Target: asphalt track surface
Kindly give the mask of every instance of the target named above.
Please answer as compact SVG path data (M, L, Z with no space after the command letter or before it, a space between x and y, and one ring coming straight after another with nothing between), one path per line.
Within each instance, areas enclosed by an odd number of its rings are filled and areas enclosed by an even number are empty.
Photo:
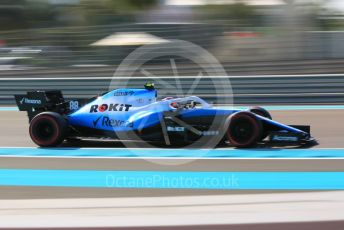
M66 158L26 157L1 157L0 168L17 169L65 169L114 170L135 170L178 171L287 171L344 171L344 160L332 159L264 159L201 159L178 163L179 159L156 159L153 161L148 161L144 159L134 159L126 158L120 159ZM267 193L272 191L215 190L171 189L117 189L89 188L41 187L27 187L18 189L13 187L3 187L0 191L0 198L5 199L17 198L21 199L28 198L65 198L88 197L119 197L152 196L201 195L226 194L259 193ZM311 130L312 134L317 140L319 144L311 148L344 148L344 123L341 121L344 116L344 110L339 109L337 110L305 110L271 111L273 118L278 121L289 124L311 125ZM12 111L0 111L0 147L35 147L28 134L28 121L24 112ZM99 143L87 142L78 147L122 147L122 144L115 142Z
M0 228L8 226L17 227L43 226L60 227L72 227L92 226L96 229L114 229L122 221L125 225L136 224L136 226L127 229L175 229L172 219L180 224L179 229L252 229L256 230L267 229L342 229L344 224L341 214L344 206L342 192L317 192L297 190L228 190L176 189L139 189L93 188L0 186L0 214L8 221L0 224ZM182 171L222 171L245 172L281 172L298 171L339 172L344 171L344 159L331 158L315 159L275 159L271 158L251 159L200 159L178 163L179 159L159 159L149 160L137 158L89 158L77 157L73 158L65 157L21 157L1 156L0 161L0 168L13 169L120 170ZM311 125L311 133L317 140L319 144L310 148L344 148L344 109L336 110L303 110L271 111L273 118L286 124L292 124ZM31 141L28 134L28 122L25 113L16 111L0 111L0 147L36 147ZM96 143L92 142L87 142L75 147L106 147L119 148L124 146L117 142ZM131 199L144 199L142 205ZM232 203L225 203L226 199L233 200ZM169 218L163 223L167 226L162 227L164 218ZM242 218L242 223L234 223ZM68 221L76 221L74 226ZM19 214L21 221L16 222ZM153 227L152 222L160 226ZM127 205L134 202L136 206ZM184 224L191 220L188 226ZM195 204L190 204L193 199ZM244 202L238 202L241 198ZM181 206L176 205L179 201ZM145 228L140 226L149 225ZM173 202L168 204L163 202ZM137 220L132 222L128 220Z

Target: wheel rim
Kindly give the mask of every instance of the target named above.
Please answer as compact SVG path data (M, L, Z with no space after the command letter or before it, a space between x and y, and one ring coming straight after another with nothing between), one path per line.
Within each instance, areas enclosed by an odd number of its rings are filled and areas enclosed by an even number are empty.
M254 129L251 123L246 119L238 119L233 125L230 129L231 135L234 140L239 143L246 142L252 138L252 133L254 130Z
M35 135L39 140L46 141L51 140L54 136L56 132L56 128L55 127L50 121L46 120L41 120L36 126L36 130Z
M35 120L31 121L33 122L32 126L30 126L30 135L33 141L37 144L43 146L48 146L52 144L58 139L59 135L59 129L57 124L54 119L48 116L43 116Z
M233 114L229 118L229 125L227 131L227 136L228 140L232 146L241 147L249 147L255 144L262 134L262 129L260 121L256 119L255 115L249 112L244 111Z

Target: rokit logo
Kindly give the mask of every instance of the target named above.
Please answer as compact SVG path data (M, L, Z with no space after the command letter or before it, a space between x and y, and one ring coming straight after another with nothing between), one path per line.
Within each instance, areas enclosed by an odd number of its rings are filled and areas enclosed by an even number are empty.
M96 127L98 123L99 124L102 126L107 127L132 127L133 125L133 123L121 120L112 119L106 116L101 116L94 120L93 122L93 126ZM98 122L101 121L100 123Z
M129 108L133 106L132 105L126 104L103 104L101 105L92 105L90 109L90 113L102 112L109 111L129 111Z
M21 104L25 104L23 103L28 104L33 104L40 105L42 103L41 100L30 99L26 98L22 98L20 102Z

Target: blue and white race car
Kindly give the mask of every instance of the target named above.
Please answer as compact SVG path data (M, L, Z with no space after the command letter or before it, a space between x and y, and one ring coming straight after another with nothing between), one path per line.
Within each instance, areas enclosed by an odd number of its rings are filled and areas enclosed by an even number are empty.
M268 111L260 107L254 107L248 110L244 110L220 108L215 108L197 96L192 96L181 98L167 98L157 101L157 91L152 84L146 84L144 89L116 89L99 96L88 99L65 100L61 91L39 91L29 92L25 95L15 95L16 102L20 111L27 111L30 123L29 133L33 142L42 147L52 147L61 145L65 140L92 138L100 139L105 138L117 139L122 141L150 143L163 143L164 145L197 144L201 146L215 146L220 143L226 143L236 147L251 147L261 142L273 142L297 145L302 145L315 140L310 136L310 126L290 126L274 121Z

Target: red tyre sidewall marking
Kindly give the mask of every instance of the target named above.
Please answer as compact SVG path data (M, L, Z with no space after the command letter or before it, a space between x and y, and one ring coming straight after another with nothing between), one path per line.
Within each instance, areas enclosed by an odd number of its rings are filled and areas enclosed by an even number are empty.
M235 120L243 117L248 118L254 126L254 134L249 140L244 143L239 143L235 141L235 140L231 138L229 126L227 131L228 132L226 132L228 140L233 144L238 146L242 146L248 144L246 143L250 143L253 139L256 139L259 134L258 132L259 130L259 126L257 120L255 119L249 115L245 114L240 114L240 116L235 116L230 119L230 122L235 121Z

